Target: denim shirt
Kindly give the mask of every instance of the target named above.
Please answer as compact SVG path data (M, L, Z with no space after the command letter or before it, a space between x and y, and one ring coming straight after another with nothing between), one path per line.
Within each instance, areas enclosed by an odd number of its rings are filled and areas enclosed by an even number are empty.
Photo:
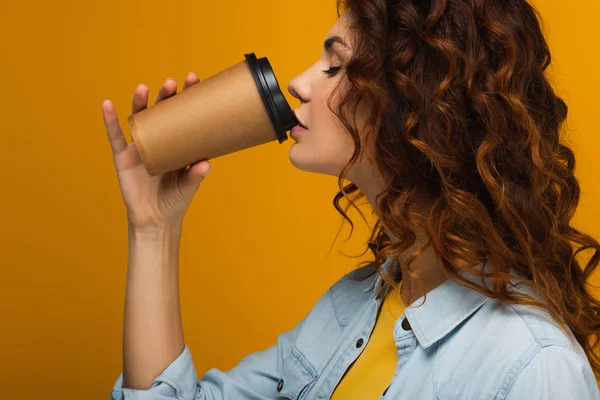
M573 345L547 313L530 306L506 305L447 279L443 284L428 292L425 304L422 297L410 305L395 323L393 333L398 359L393 378L379 396L380 400L449 399L574 400L600 399L600 392L588 360L579 344ZM374 272L372 263L344 275L324 293L304 318L291 330L281 333L272 347L246 355L229 372L211 368L198 381L190 350L186 344L183 351L153 382L148 390L122 388L122 372L111 391L111 400L157 400L161 399L212 400L252 400L273 399L324 400L329 398L347 369L357 358L368 342L375 323L377 312L384 298L382 291L383 282L377 273L362 281L350 280L350 276L366 276ZM535 296L530 287L518 282L509 289L525 291ZM381 266L387 270L391 261L391 255Z

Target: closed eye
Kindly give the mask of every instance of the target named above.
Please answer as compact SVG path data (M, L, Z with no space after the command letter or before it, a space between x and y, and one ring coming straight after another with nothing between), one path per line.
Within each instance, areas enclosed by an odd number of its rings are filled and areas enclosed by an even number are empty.
M331 67L327 70L323 70L321 71L328 75L334 75L343 67L339 66L334 66L336 67Z

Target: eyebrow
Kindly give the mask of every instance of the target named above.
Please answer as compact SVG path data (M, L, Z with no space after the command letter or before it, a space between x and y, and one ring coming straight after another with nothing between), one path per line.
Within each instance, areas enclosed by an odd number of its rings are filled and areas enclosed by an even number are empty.
M325 51L329 50L333 45L333 44L337 42L346 47L347 47L347 44L343 41L341 37L337 36L332 36L325 40L324 43L323 47Z

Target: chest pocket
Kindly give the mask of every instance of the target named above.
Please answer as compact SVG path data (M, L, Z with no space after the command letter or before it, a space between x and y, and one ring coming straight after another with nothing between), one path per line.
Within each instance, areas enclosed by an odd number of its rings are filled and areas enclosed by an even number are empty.
M282 364L282 370L280 379L277 388L277 399L286 399L297 400L302 399L307 392L305 389L316 380L317 376L316 370L296 348L292 347L290 354L284 360Z

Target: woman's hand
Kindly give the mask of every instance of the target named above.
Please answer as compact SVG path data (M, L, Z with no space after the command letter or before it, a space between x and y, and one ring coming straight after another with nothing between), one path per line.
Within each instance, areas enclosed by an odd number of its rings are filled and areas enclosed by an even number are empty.
M113 103L109 100L105 100L102 104L103 117L107 133L111 146L120 187L121 193L127 209L128 220L130 227L137 231L152 230L181 225L185 214L200 184L211 167L208 160L201 160L187 167L152 177L148 173L142 163L135 142L128 143L123 135ZM140 83L134 93L131 115L146 109L148 101L148 87ZM155 100L155 104L176 94L178 85L173 79L167 79L161 88ZM183 90L199 82L198 76L190 72L184 83Z

